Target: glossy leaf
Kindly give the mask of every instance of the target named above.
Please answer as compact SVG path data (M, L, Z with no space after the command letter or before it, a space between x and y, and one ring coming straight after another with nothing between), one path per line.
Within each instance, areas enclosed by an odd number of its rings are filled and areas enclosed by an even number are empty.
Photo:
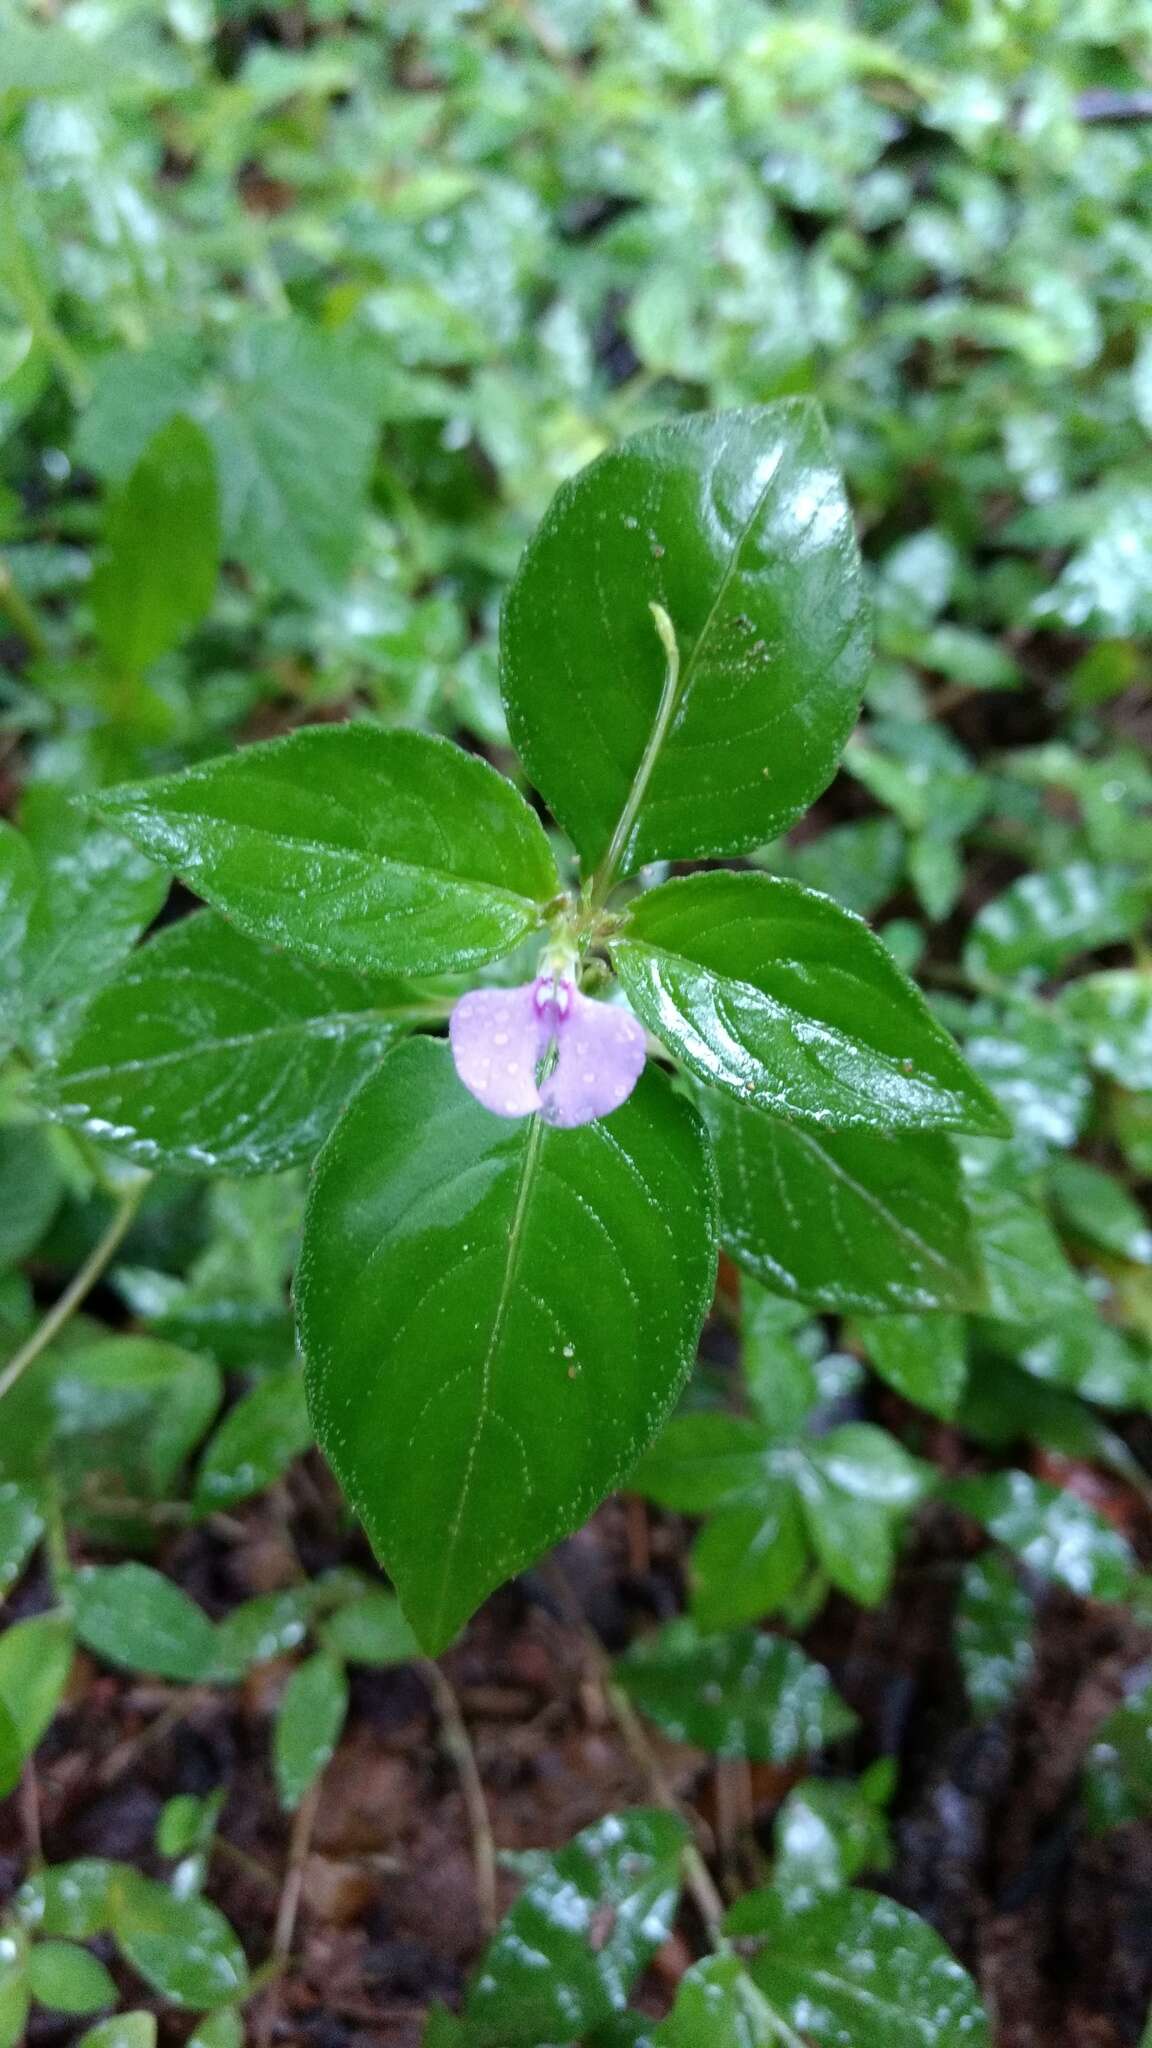
M196 1476L194 1502L201 1513L229 1508L275 1482L313 1442L302 1377L296 1371L271 1374L240 1399L228 1412L205 1448Z
M999 1004L981 1003L970 1012L964 1035L965 1053L1010 1119L1019 1142L1037 1160L1074 1143L1082 1128L1092 1099L1092 1081L1073 1033L1054 1005L1016 998Z
M221 1399L221 1376L211 1359L151 1337L112 1336L68 1351L53 1374L48 1392L57 1469L71 1497L83 1508L89 1494L114 1502L126 1492L133 1498L159 1498L172 1485L181 1466L210 1423Z
M115 1932L126 1959L160 1995L178 2005L200 2010L228 2004L245 1993L249 1981L246 1959L235 1934L222 1913L203 1897L178 1898L164 1887L132 1871L125 1871L118 1887Z
M814 1132L741 1106L716 1091L703 1091L699 1099L714 1145L720 1196L721 1240L734 1258L768 1288L826 1310L917 1310L972 1307L980 1296L974 1237L962 1198L959 1170L948 1138L936 1133Z
M989 1311L997 1319L1022 1323L1035 1322L1038 1312L1050 1318L1082 1315L1085 1304L1083 1285L1069 1263L1044 1212L1020 1182L1009 1160L969 1174L966 1197L978 1233Z
M726 1507L742 1505L759 1496L772 1473L770 1446L765 1427L745 1417L716 1410L676 1415L630 1475L629 1486L659 1504L680 1513L699 1514Z
M779 2037L766 2002L735 1955L717 1955L692 1965L680 1981L673 2011L651 2037L660 2048L747 2048L773 2048Z
M421 975L463 970L505 954L541 922L541 907L556 891L555 867L541 826L511 785L485 762L437 738L357 723L310 727L172 775L101 794L99 805L151 858L167 865L251 936L322 962L389 974Z
M1098 1727L1084 1763L1083 1797L1091 1826L1098 1831L1144 1819L1152 1812L1152 1687L1146 1684L1134 1690Z
M444 1646L488 1591L575 1526L628 1470L671 1406L686 1375L712 1288L714 1254L708 1161L697 1120L654 1071L612 1118L569 1131L494 1119L459 1086L446 1046L422 1039L399 1047L356 1099L318 1159L296 1292L316 1433L388 1569L420 1642L431 1653ZM509 1486L510 1456L520 1479Z
M51 1073L44 1092L54 1116L143 1165L184 1171L238 1174L276 1172L316 1151L348 1097L372 1070L401 1027L422 1013L408 990L371 984L349 971L289 958L239 934L219 915L203 912L166 929L133 956L114 982L96 996Z
M979 1717L990 1716L1009 1706L1033 1669L1034 1604L1019 1577L995 1551L989 1551L965 1566L955 1616L955 1646L970 1704Z
M24 1758L30 1756L49 1727L65 1689L73 1661L74 1642L70 1618L62 1611L53 1611L15 1623L0 1634L0 1702L6 1709L17 1734Z
M11 1124L0 1127L0 1269L21 1260L34 1250L58 1211L65 1192L59 1158L47 1131L33 1124Z
M680 1858L688 1833L679 1818L660 1810L643 1808L599 1821L554 1854L543 1857L482 1958L464 2010L469 2040L479 2048L536 2048L541 2041L571 2042L625 2007L632 1983L671 1930L680 1892Z
M826 785L856 716L869 659L866 622L852 525L821 418L810 402L793 400L751 411L680 419L638 434L562 487L522 561L506 602L502 626L502 680L510 730L531 778L575 842L587 873L601 862L626 875L652 860L735 854L770 840ZM678 639L678 672L670 669L650 609L662 606Z
M793 1488L784 1480L765 1480L757 1505L729 1507L716 1515L701 1533L692 1549L692 1615L702 1630L720 1630L753 1622L777 1613L799 1585L810 1557L803 1515Z
M204 434L190 419L177 415L151 439L109 512L105 553L92 578L91 593L95 624L105 653L116 670L135 677L178 642L210 609L217 579L220 541L214 454Z
M37 889L37 872L29 842L7 821L0 820L0 1037L6 1038L17 1026L21 1008L19 982L21 954L25 931Z
M409 1662L421 1656L419 1646L396 1597L380 1589L369 1587L364 1593L336 1609L325 1621L322 1632L325 1644L334 1654L352 1663L380 1667Z
M980 911L974 923L965 956L965 966L974 980L1014 976L1023 973L1048 974L1070 958L1128 936L1147 915L1152 887L1134 871L1086 862L1075 862L1062 869L1026 874Z
M861 917L873 916L895 891L903 871L905 838L894 817L878 816L839 825L797 846L784 840L756 859L757 863L831 897Z
M348 1708L348 1683L342 1664L334 1657L321 1651L295 1668L284 1692L277 1715L273 1747L273 1761L281 1804L289 1811L294 1810L332 1757L342 1731Z
M222 2007L200 2018L188 2041L187 2048L244 2048L244 2021L239 2011L230 2007Z
M85 1949L67 1941L49 1940L35 1944L30 1953L28 1971L29 1986L35 1999L52 2010L75 2015L85 2015L115 2003L117 1998L115 1983L102 1963Z
M43 1533L43 1520L37 1496L14 1481L0 1482L0 1600L19 1577L33 1549Z
M1134 1558L1126 1539L1092 1508L1071 1493L1015 1469L951 1482L946 1497L984 1525L988 1532L1041 1576L1053 1578L1078 1594L1104 1600L1123 1600L1134 1570Z
M867 1424L847 1424L807 1444L797 1475L810 1536L817 1555L832 1582L862 1604L877 1605L889 1588L894 1568L898 1518L924 1496L927 1475L891 1436Z
M624 989L638 1015L696 1077L756 1107L821 1128L962 1129L998 1133L1006 1128L1001 1113L914 988L867 926L826 898L767 875L715 871L670 882L640 897L610 950Z
M38 884L28 917L20 966L22 1011L26 1029L40 1027L58 1035L81 998L85 1000L115 970L160 907L168 891L168 881L118 833L94 823L50 785L37 785L25 795L21 819L36 863Z
M798 1915L779 1916L768 1949L750 1968L755 1981L789 2025L823 2048L953 2048L990 2048L989 2028L971 1979L928 1925L894 1901L855 1889L835 1896Z
M784 1801L774 1823L775 1860L772 1886L794 1912L808 1908L824 1894L840 1891L863 1873L884 1871L891 1861L891 1847L882 1810L867 1781L813 1778L792 1789ZM750 1933L758 1930L745 1901L740 1902L728 1922L731 1932Z
M258 1595L242 1603L217 1624L212 1665L208 1676L215 1681L237 1681L251 1666L277 1658L300 1645L306 1637L314 1603L311 1586Z
M893 1315L859 1318L856 1324L857 1335L869 1360L881 1377L907 1400L946 1420L955 1416L965 1388L967 1373L965 1325L961 1317L953 1315Z
M81 1643L100 1657L121 1668L189 1682L204 1676L212 1662L215 1632L202 1610L172 1581L145 1564L130 1562L113 1566L88 1566L78 1574L75 1588L76 1630Z
M120 2013L87 2029L75 2048L155 2048L157 2036L157 2023L154 2015L148 2012Z
M1074 981L1062 992L1061 1008L1083 1044L1091 1064L1130 1090L1152 1090L1152 976L1139 969L1116 969Z
M100 1858L82 1858L71 1862L50 1865L27 1879L17 1896L16 1906L25 1924L40 1935L77 1941L107 1932L114 1918L114 1888L126 1866Z
M701 1635L690 1621L678 1620L635 1644L616 1667L616 1677L636 1706L675 1740L688 1742L719 1756L782 1764L808 1756L851 1731L856 1719L834 1691L827 1672L785 1639L742 1629L719 1635Z
M1070 1157L1054 1161L1049 1182L1062 1223L1075 1235L1119 1257L1142 1264L1152 1263L1152 1233L1143 1208L1115 1178L1084 1160Z

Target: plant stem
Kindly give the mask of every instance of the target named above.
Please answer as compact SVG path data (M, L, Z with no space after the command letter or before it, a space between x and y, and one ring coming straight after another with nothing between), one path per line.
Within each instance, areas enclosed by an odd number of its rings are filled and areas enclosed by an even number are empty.
M42 660L50 652L47 638L31 604L17 585L7 564L0 562L0 608L35 657Z
M266 1966L270 1977L270 1988L254 2032L257 2048L268 2048L276 2022L279 2001L278 1984L290 1955L303 1888L304 1873L317 1813L323 1777L322 1772L308 1788L294 1816L289 1846L287 1867L276 1916L271 1953Z
M649 608L666 655L666 672L655 720L608 848L591 881L588 899L589 907L596 910L605 902L615 882L617 868L626 854L647 789L679 703L680 691L680 655L673 622L662 606L651 602Z
M145 1175L128 1190L104 1233L74 1277L32 1335L7 1363L0 1375L0 1401L8 1393L23 1373L55 1338L80 1306L110 1262L133 1222L151 1177Z
M609 1657L596 1634L585 1621L562 1569L553 1562L545 1572L570 1624L578 1632L597 1687L657 1805L683 1820L682 1808L666 1778L641 1721L626 1694L615 1682ZM706 1931L710 1947L718 1954L727 1954L731 1946L721 1927L726 1906L697 1846L690 1842L681 1853L684 1877Z
M470 1825L478 1905L482 1924L487 1934L495 1926L498 1916L495 1848L487 1802L473 1747L454 1689L438 1665L431 1660L423 1660L422 1667L432 1691L440 1721L443 1741L457 1771Z

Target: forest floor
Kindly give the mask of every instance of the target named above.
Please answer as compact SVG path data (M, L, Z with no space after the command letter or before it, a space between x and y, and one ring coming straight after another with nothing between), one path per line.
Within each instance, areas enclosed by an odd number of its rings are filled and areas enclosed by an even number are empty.
M476 1879L476 1824L435 1694L419 1664L354 1674L350 1723L314 1811L295 1830L278 1809L269 1762L271 1717L291 1664L263 1664L239 1687L173 1687L111 1675L80 1652L69 1699L39 1753L34 1783L0 1809L0 1892L11 1892L39 1845L52 1862L94 1854L157 1870L153 1831L166 1798L228 1786L210 1884L257 1964L269 1952L288 1867L301 1887L289 1966L265 2010L252 2009L252 2039L311 2048L419 2048L425 2011L437 1999L454 2004L484 1941ZM950 1646L958 1575L972 1548L970 1527L944 1509L923 1510L889 1600L869 1614L836 1596L805 1640L860 1717L858 1734L825 1757L820 1768L843 1773L886 1755L899 1765L892 1869L869 1880L930 1919L976 1976L995 2022L997 2048L1132 2048L1152 1994L1152 1823L1089 1835L1073 1795L1090 1735L1152 1642L1128 1614L1051 1590L1041 1606L1035 1669L1011 1711L974 1724ZM605 1812L672 1792L694 1819L724 1889L745 1889L763 1869L774 1811L801 1771L716 1762L649 1731L645 1758L614 1718L597 1643L612 1651L682 1607L689 1523L617 1498L548 1565L495 1596L442 1663L470 1736L497 1850L558 1845ZM212 1613L336 1563L368 1561L319 1460L306 1459L283 1485L220 1524L172 1538L156 1561ZM641 1989L656 2014L704 1938L689 1903ZM64 2048L75 2022L38 2013L29 2042ZM35 1575L22 1587L12 1618L45 1602ZM189 2023L167 2014L160 2030L165 2043L186 2039ZM1095 1474L1064 1469L1064 1483L1099 1488ZM501 1906L509 1902L518 1880L500 1870Z

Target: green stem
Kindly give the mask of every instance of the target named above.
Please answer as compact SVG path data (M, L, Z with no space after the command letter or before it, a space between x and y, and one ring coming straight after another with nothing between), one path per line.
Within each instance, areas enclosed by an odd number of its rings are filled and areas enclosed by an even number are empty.
M8 564L0 562L0 612L4 613L33 654L39 659L45 658L50 651L47 637L30 603L15 582Z
M134 1220L151 1176L142 1176L123 1197L108 1227L72 1280L32 1335L7 1363L0 1375L0 1401L9 1392L24 1372L43 1352L75 1313L107 1267Z
M667 612L659 604L651 603L649 608L666 655L666 671L660 699L651 732L606 853L592 878L588 899L589 907L596 910L605 902L615 882L621 860L625 857L647 789L679 703L680 685L680 655L674 626Z

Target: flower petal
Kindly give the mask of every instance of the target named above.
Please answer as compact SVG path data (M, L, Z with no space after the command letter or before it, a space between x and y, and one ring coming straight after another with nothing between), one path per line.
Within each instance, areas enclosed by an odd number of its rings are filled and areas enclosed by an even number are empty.
M536 1068L552 1036L551 1017L547 1011L542 1015L536 1001L536 981L510 989L485 989L469 992L454 1006L449 1025L449 1038L457 1075L475 1098L496 1115L520 1118L542 1109L542 1099L536 1083Z
M645 1064L646 1044L643 1027L626 1009L589 999L574 990L570 1010L557 1029L557 1063L540 1088L544 1120L555 1127L570 1128L609 1114L629 1097Z

